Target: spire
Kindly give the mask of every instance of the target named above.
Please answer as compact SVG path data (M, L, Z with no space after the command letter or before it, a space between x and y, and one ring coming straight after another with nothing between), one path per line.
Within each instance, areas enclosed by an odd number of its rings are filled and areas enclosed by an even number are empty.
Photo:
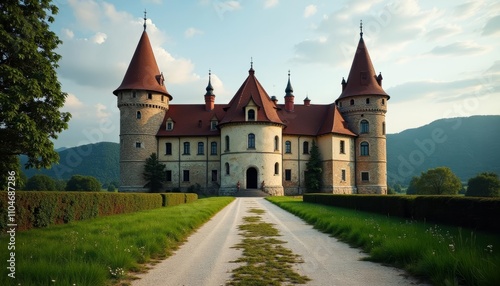
M363 36L363 31L362 28L363 30L362 20L360 20L360 38L364 37Z
M145 8L144 13L144 19L143 17L144 21L144 25L143 23L144 31L146 31L146 27L147 13Z
M119 91L126 90L141 90L157 92L168 96L171 101L172 97L166 89L163 76L160 72L151 46L147 32L144 30L137 46L121 84L113 93L117 96Z
M294 96L293 94L293 90L290 80L290 69L288 72L288 82L285 90L286 94L285 96Z
M252 75L256 72L255 71L253 68L253 57L251 57L251 63L250 61L251 66L249 72L249 74L253 74Z
M205 96L209 96L214 95L213 90L214 90L211 83L211 70L209 70L209 79L208 84L206 88L206 92Z
M362 22L360 25L360 37L359 41L347 80L342 79L342 92L338 99L352 96L365 95L379 95L388 96L378 81L377 73L376 75L368 50L362 37L363 34L362 29Z

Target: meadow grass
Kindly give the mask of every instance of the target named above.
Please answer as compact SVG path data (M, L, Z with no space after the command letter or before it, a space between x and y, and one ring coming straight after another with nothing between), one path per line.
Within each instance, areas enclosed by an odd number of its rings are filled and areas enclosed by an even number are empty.
M21 285L25 286L62 285L110 285L127 276L130 271L143 271L145 263L168 256L197 228L207 221L216 213L230 203L235 198L223 197L214 197L200 200L187 204L133 213L112 216L102 217L39 229L34 229L16 234L16 279L7 277L8 271L5 266L0 268L0 285ZM7 245L9 238L2 234L0 238L0 258L8 257Z
M370 213L303 202L300 198L278 197L269 197L268 200L305 220L319 230L328 233L353 246L361 248L369 254L369 260L388 264L405 269L411 274L429 281L434 285L500 285L500 235L475 232L469 229L412 221Z

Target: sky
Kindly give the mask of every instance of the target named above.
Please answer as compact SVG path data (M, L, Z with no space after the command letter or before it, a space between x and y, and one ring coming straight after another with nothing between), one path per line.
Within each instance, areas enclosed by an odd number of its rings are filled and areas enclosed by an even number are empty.
M383 0L325 1L271 0L141 0L135 1L53 0L60 9L51 28L63 42L56 51L62 56L57 71L62 90L68 94L63 110L73 114L68 129L62 132L54 142L55 148L76 146L104 141L119 142L119 111L116 105L116 98L112 93L120 84L143 31L144 11L147 11L147 29L160 71L164 73L167 90L174 97L170 104L203 104L210 69L217 104L227 104L246 78L252 60L256 76L270 96L275 95L282 104L289 70L296 104L301 104L305 96L311 98L311 104L330 104L340 96L342 76L347 78L360 34L360 20L363 20L363 36L377 74L381 72L383 76L383 87L390 96L386 118L388 134L425 125L437 119L481 115L500 114L500 2L493 0L449 1Z

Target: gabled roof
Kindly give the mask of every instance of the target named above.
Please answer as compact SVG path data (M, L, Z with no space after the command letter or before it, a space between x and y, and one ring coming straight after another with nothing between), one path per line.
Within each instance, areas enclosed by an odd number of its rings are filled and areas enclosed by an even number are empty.
M301 135L314 136L332 133L341 134L351 136L356 136L356 134L349 130L347 123L342 116L335 104L331 104L327 105L294 105L294 112L288 112L284 110L284 105L279 105L281 108L278 114L286 125L286 127L283 131L283 135Z
M213 110L209 111L206 111L205 104L180 104L176 105L170 105L169 109L166 113L163 121L157 134L157 136L164 137L195 136L216 136L220 135L219 129L211 130L211 123L212 119L217 118L220 120L224 115L223 105L215 105ZM174 125L172 130L166 130L166 123L169 118L173 121Z
M117 95L120 90L144 90L157 92L168 96L172 101L172 96L167 91L164 82L163 74L159 70L148 36L146 31L144 31L140 39L126 73L121 84L113 93Z
M233 122L245 122L245 108L251 100L257 105L257 115L256 113L257 122L269 122L283 124L283 123L277 113L276 106L255 76L255 71L251 68L248 76L239 89L225 108L226 113L220 124L223 124Z
M356 51L349 74L345 87L337 100L347 97L361 95L383 95L389 97L377 80L377 76L362 36L361 35ZM362 75L366 76L366 80L362 78Z

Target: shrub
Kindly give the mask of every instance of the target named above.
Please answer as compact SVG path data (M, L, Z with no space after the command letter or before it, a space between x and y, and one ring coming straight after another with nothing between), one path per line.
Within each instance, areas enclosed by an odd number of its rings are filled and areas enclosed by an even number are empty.
M494 197L500 196L500 181L497 174L493 173L482 173L473 178L469 179L468 184L467 192L464 194L467 196Z
M460 179L447 167L439 167L434 169L430 169L426 172L422 172L421 176L412 178L410 186L412 192L414 187L416 190L416 194L423 195L456 195L461 190L462 186Z
M186 203L186 195L188 194L180 193L161 193L162 199L163 201L162 206L166 207L178 205Z
M46 175L40 174L39 175L35 175L28 179L27 183L25 187L25 190L34 191L54 191L57 189L56 182L50 177Z
M101 185L99 181L95 178L91 176L73 175L67 183L66 186L66 191L93 191L97 192L101 191Z

